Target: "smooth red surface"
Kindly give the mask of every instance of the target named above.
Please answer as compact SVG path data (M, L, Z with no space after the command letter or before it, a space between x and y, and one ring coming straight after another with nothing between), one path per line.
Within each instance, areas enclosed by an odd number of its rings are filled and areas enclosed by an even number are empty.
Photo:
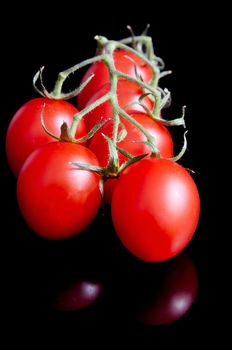
M25 103L14 115L8 128L6 140L6 149L8 161L11 169L17 176L24 162L30 153L39 147L50 142L54 142L55 139L48 135L44 130L41 123L41 114L43 109L43 117L45 125L49 131L59 137L61 132L60 131L61 126L65 121L69 127L70 126L74 116L78 111L75 107L66 101L58 100L54 100L46 98L36 98ZM76 135L77 138L84 136L86 134L86 130L84 122L80 120Z
M110 204L111 204L112 200L112 198L113 194L118 182L118 178L108 178L104 184L104 202Z
M146 64L145 64L143 60L139 58L135 55L127 51L119 49L121 50L115 50L113 56L116 69L135 78L136 77L135 70L135 64L138 73L142 78L145 83L151 80L153 75L151 68ZM83 83L92 73L94 76L87 86L82 90L78 96L78 108L83 109L87 104L89 100L104 84L109 82L109 74L107 66L102 62L97 62L90 66L82 78Z
M124 246L133 254L142 260L154 262L168 259L179 253L190 241L195 231L198 222L200 210L200 201L197 188L192 178L186 170L178 164L168 160L155 158L157 159L145 159L138 162L127 168L120 177L112 198L112 217L115 230Z
M191 308L196 298L198 287L198 281L196 269L189 257L185 254L176 257L171 264L163 277L156 287L153 297L145 301L146 306L142 307L137 318L144 323L155 326L168 324L176 321L185 315Z
M144 108L138 104L140 98L144 93L142 89L136 84L124 79L120 79L118 82L117 89L118 105L128 113L134 112L145 112ZM102 122L113 116L113 111L111 101L107 101L100 105L84 116L84 120L88 131L92 129L98 121ZM88 101L87 106L94 102L101 97L105 95L109 91L110 87L109 83L107 83L98 90ZM143 103L150 112L154 106L154 102L148 97L143 98ZM137 102L135 104L127 105L133 102Z
M94 303L101 295L103 291L103 285L98 282L86 280L80 280L68 288L61 291L54 302L54 309L61 311L76 311L87 307Z
M86 228L95 216L99 208L101 202L101 198L99 188L99 177L96 173L80 169L68 162L75 162L87 164L98 165L96 157L90 150L80 145L64 142L56 142L45 145L34 151L27 159L22 168L18 179L17 190L18 200L20 208L25 219L32 230L42 237L50 239L64 239L76 235Z
M154 121L149 116L144 113L131 113L131 116L145 128L155 139L155 144L164 158L169 158L173 156L173 143L172 138L167 128L161 124ZM125 127L127 131L127 135L122 141L117 143L117 146L131 154L135 156L148 153L149 154L151 153L151 149L147 145L143 143L147 140L146 137L138 128L128 121L122 118L121 120ZM89 147L96 155L98 159L101 166L107 166L109 159L109 150L108 143L102 135L102 133L111 138L113 131L113 120L106 122L106 123L90 140ZM124 163L128 158L118 152L119 156L119 160L120 164ZM118 129L121 130L122 128Z

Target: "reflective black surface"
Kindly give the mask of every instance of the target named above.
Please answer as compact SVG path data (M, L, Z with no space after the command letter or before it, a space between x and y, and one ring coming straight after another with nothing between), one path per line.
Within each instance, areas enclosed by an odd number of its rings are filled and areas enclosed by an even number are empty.
M215 97L208 89L213 86L215 73L212 57L217 33L213 31L212 20L190 5L190 8L169 10L165 17L157 19L150 14L124 14L120 21L110 19L85 22L84 27L71 12L61 28L54 26L56 16L43 13L43 25L39 15L33 21L31 16L15 20L16 31L3 38L3 55L4 61L1 104L1 194L2 198L1 221L1 235L3 280L1 285L3 290L4 327L10 335L9 342L15 337L25 340L32 336L35 343L47 335L56 340L63 338L74 341L77 348L81 340L103 344L121 343L122 339L144 344L151 341L156 348L158 341L164 344L175 340L184 346L184 339L190 344L199 340L207 342L225 338L226 332L222 313L225 309L227 283L224 278L226 262L224 235L230 231L222 220L221 191L217 185L222 176L215 164L220 152L212 148L217 127L216 122L219 109L211 108ZM140 32L147 22L151 23L151 34L155 40L157 54L164 58L167 68L173 70L173 76L165 79L162 84L172 90L173 102L166 115L175 116L180 113L182 104L187 104L186 123L189 130L188 138L189 146L181 164L195 170L194 178L200 191L202 207L200 221L194 238L182 254L164 263L151 264L140 261L129 254L121 245L114 232L107 206L103 217L101 212L89 228L79 236L69 241L51 242L39 238L28 228L20 214L15 196L16 182L6 163L4 148L4 139L7 126L13 114L26 100L36 96L32 88L32 78L37 69L44 64L47 70L47 80L50 85L57 72L94 54L93 36L99 33L116 39L126 36L125 24L130 23L136 32ZM182 129L175 132L177 148L181 145ZM27 34L33 29L33 41ZM111 342L105 341L109 335ZM71 29L73 34L67 34Z

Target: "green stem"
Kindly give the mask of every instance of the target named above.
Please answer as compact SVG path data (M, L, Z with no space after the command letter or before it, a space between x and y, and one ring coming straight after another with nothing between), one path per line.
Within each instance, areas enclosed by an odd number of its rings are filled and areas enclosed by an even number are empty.
M152 41L152 39L150 36L142 35L140 36L135 36L124 39L120 41L120 43L128 45L129 44L135 43L142 44L146 47L146 54L149 61L151 61L151 59L157 59L159 62L160 60L154 53Z
M126 79L139 85L143 88L151 92L155 99L155 103L154 110L153 112L155 117L158 117L160 113L161 105L161 96L160 91L156 88L148 84L141 81L138 81L138 79L134 78L123 73L118 71L115 71L115 74L119 75L117 76Z
M130 37L120 40L119 42L126 45L131 44L134 40L136 43L140 43L139 42L145 45L149 53L149 44L152 49L152 52L150 58L153 58L159 65L162 70L165 66L163 60L159 57L155 55L153 48L152 42L152 38L148 36L144 35L140 35L142 36L134 36L133 39Z
M113 111L113 130L112 141L115 148L116 150L116 146L118 137L118 131L120 122L119 111L118 113L118 108L119 102L118 104L117 89L118 75L116 72L114 61L113 54L115 47L114 43L113 45L108 45L108 51L106 54L106 56L104 61L107 66L109 70L110 78L110 99ZM118 167L119 165L118 159L115 159L114 160L114 164L111 165L114 167ZM118 154L117 157L118 158Z
M73 73L85 66L100 61L104 62L108 69L110 82L110 91L79 112L73 117L73 121L68 133L71 141L76 142L82 141L83 138L75 140L75 136L79 121L88 113L106 101L110 101L113 113L113 131L112 138L105 137L109 144L110 154L110 159L106 168L100 170L104 176L112 173L116 174L121 171L118 159L118 150L125 152L117 147L120 135L119 128L122 118L127 120L143 133L146 139L144 143L150 147L152 153L159 157L161 155L155 145L155 138L136 120L123 109L120 107L117 94L117 84L119 79L125 79L136 84L144 90L144 96L151 95L155 103L153 111L147 111L150 116L159 121L165 123L165 121L160 116L160 111L163 105L169 98L168 92L159 88L158 83L160 78L170 73L169 71L160 74L161 65L163 65L163 61L155 55L151 37L145 35L137 36L124 39L119 42L108 39L102 36L96 36L100 54L75 65L59 73L52 93L48 93L43 84L42 77L42 71L36 74L33 81L35 87L39 93L41 93L36 86L36 82L40 77L40 82L43 89L42 93L51 98L63 98L68 99L79 93L90 81L95 75L90 76L81 86L70 92L66 93L62 93L63 85L66 79ZM114 52L117 49L121 49L131 53L142 60L152 71L152 78L150 82L145 82L136 75L132 77L115 69ZM180 118L173 121L167 121L168 125L184 125L184 115ZM146 155L145 154L137 157L130 156L128 161L123 167L127 166L132 162ZM90 137L103 125L97 125L88 134L84 139ZM181 150L180 155L177 156L175 160L182 156L184 150ZM135 49L126 44L135 44ZM186 140L183 147L186 148Z
M146 137L150 147L151 147L153 153L154 153L158 156L159 156L159 152L157 148L156 148L154 144L155 138L148 132L146 128L145 128L131 116L123 110L124 109L119 108L119 112L121 116L127 120L139 129L145 136Z
M155 55L154 52L152 41L152 37L142 36L138 36L133 38L136 42L140 42L144 44L146 48L147 53L147 57L141 53L126 45L124 44L128 44L132 43L132 38L128 38L123 40L119 42L118 48L124 49L133 53L143 60L149 65L153 72L153 76L151 82L149 83L153 86L157 86L159 79L160 70L158 66L158 62L160 64L161 68L164 68L164 64L163 60ZM156 64L153 63L152 60L156 62Z
M63 71L58 74L58 77L53 90L53 94L55 97L59 97L60 96L62 92L62 88L65 80L66 80L69 75L75 72L85 66L96 62L99 61L103 60L104 56L105 55L99 55L92 58L86 60L71 67L66 70Z
M148 66L152 69L153 73L152 79L150 83L153 86L157 86L159 78L160 71L157 65L152 62L143 54L128 46L123 44L124 43L117 43L117 48L123 49L132 53L143 60ZM155 60L155 57L154 58Z
M86 107L81 111L75 115L74 115L72 124L70 128L70 135L72 139L75 139L75 136L79 121L83 118L82 117L97 107L111 98L111 96L110 92L98 99L94 102Z
M113 111L113 129L112 142L115 147L117 147L118 133L120 122L120 116L126 119L134 125L144 134L147 139L147 143L150 147L153 153L159 156L159 152L154 144L154 139L146 129L132 117L119 107L117 92L117 83L119 78L123 78L137 84L152 93L155 99L154 116L160 116L161 95L159 90L149 84L116 70L114 62L113 53L116 48L122 48L133 53L142 59L151 67L154 73L154 66L144 55L125 45L114 41L108 41L105 37L97 36L96 39L99 45L103 47L105 53L96 57L99 58L105 63L108 68L110 77L110 91L105 95L84 109L75 116L74 117L70 130L70 136L74 139L79 120L86 114L101 104L108 100L110 100ZM58 81L59 83L75 70L81 68L81 64L79 64L70 69L60 73ZM147 45L147 47L152 44L151 40L147 40L146 37L141 37ZM153 49L148 49L149 55L154 56ZM109 164L114 167L118 166L118 161L113 160L115 164ZM156 66L157 72L156 77L158 82L159 74L159 70ZM87 60L83 63L89 62L91 60Z

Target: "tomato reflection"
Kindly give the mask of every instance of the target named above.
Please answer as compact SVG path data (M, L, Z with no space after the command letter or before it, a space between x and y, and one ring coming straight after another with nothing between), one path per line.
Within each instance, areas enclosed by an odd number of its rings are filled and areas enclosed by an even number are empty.
M145 324L154 325L162 325L171 323L181 318L191 307L196 297L198 287L197 274L196 270L192 262L188 256L184 254L181 254L171 261L170 264L156 287L154 292L145 305L140 306L140 311L138 312L137 319Z
M80 280L74 284L60 293L55 300L53 306L56 310L63 311L76 311L87 307L94 303L101 295L103 290L103 285L99 282L87 280Z

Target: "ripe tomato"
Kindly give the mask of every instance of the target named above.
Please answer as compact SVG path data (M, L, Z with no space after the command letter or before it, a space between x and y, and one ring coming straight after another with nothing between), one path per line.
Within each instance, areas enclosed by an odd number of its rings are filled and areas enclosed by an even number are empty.
M190 309L196 298L198 287L198 281L197 272L193 263L186 254L180 254L171 261L170 260L170 265L163 273L160 280L156 281L155 288L150 286L146 286L150 293L149 297L141 303L136 304L139 311L136 318L143 323L156 326L159 325L169 324L176 321L185 315Z
M22 106L15 114L8 128L6 139L6 151L9 164L13 172L17 175L29 154L37 148L47 143L55 141L54 139L45 132L41 123L41 114L44 107L43 116L45 125L49 131L59 137L60 135L60 128L64 121L70 126L74 115L78 112L76 108L68 102L60 100L54 100L46 98L37 98L29 101ZM84 122L80 120L76 135L77 138L84 136L86 134L86 130Z
M136 104L128 105L132 102L138 102L139 99L144 92L138 85L127 80L119 79L117 87L117 94L119 106L127 111L128 113L133 111L144 112L144 108L137 103ZM108 101L100 105L84 116L84 120L88 131L92 129L97 122L105 120L113 116L113 111L111 103ZM88 105L94 102L98 99L103 96L108 92L111 84L107 83L98 90L90 99L87 104ZM148 97L143 98L143 104L149 109L147 110L152 110L154 106L154 102Z
M126 168L120 177L117 185L113 194L111 211L114 227L121 241L130 252L142 260L154 262L168 259L174 256L182 250L192 238L198 222L200 210L200 201L197 188L192 178L184 168L170 160L156 158L154 159L144 159Z
M99 165L96 157L90 150L80 145L66 142L54 142L43 146L34 151L27 159L22 168L18 178L17 189L18 200L20 208L25 219L32 230L42 237L50 239L64 239L76 235L86 228L95 216L101 203L101 198L99 188L99 177L96 173L80 169L68 162L74 162L95 165Z
M78 105L79 109L83 109L87 104L89 100L105 83L109 83L110 78L107 66L101 61L100 61L91 65L84 75L81 82L84 82L92 73L94 76L87 86L82 90L78 96ZM153 74L151 69L144 61L128 51L119 49L120 50L115 50L113 56L116 69L119 71L129 75L129 76L136 77L135 70L135 64L138 73L142 78L144 82L148 82L153 78Z
M155 139L155 145L160 150L161 156L165 158L169 158L173 156L173 143L172 138L167 128L161 124L151 119L147 114L134 112L130 115L145 128ZM151 149L145 144L141 142L146 142L146 138L142 132L136 127L128 121L122 118L122 121L127 132L127 136L120 142L118 142L117 146L131 154L135 156L140 155L146 153L151 154ZM109 150L108 143L102 135L102 133L111 138L113 131L113 121L109 120L91 139L89 144L89 148L95 153L99 161L100 165L104 167L108 164L109 158ZM124 163L128 158L118 152L119 156L119 160L120 164Z

